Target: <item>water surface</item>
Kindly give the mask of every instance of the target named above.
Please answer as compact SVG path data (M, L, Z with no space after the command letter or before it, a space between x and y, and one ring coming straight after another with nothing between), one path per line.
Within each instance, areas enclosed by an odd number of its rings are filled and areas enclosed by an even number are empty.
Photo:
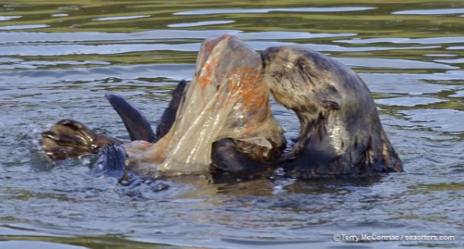
M464 199L464 70L464 33L463 28L464 5L455 1L421 0L381 1L354 0L298 1L161 1L95 0L45 1L18 0L0 2L0 248L178 248L397 248L464 247L464 219L462 215L462 203ZM247 182L211 184L207 177L187 176L169 180L170 188L156 193L145 184L137 188L120 187L112 180L92 177L88 173L89 158L70 160L60 164L51 164L39 150L37 139L40 133L62 118L72 118L83 122L97 130L128 141L124 126L103 96L108 92L120 93L141 109L154 126L170 99L169 93L180 79L192 79L196 56L203 39L218 34L234 34L258 51L274 45L303 44L336 58L356 70L370 88L380 111L385 130L403 160L406 173L394 174L382 178L346 181L325 180L297 181L290 179L259 179ZM332 241L333 234L426 235L454 235L455 241L400 241L365 243L346 243ZM273 111L290 138L297 135L299 124L292 112L274 103Z

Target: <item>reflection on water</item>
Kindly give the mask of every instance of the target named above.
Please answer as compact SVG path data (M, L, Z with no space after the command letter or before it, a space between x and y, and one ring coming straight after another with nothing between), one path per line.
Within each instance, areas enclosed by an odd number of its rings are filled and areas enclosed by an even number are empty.
M229 9L197 10L192 11L176 12L172 14L177 15L201 15L222 14L235 14L258 13L281 12L289 13L294 12L331 12L329 13L338 12L343 12L362 11L366 10L375 9L374 7L315 7L311 8L266 8L254 9L250 8L242 9Z
M462 8L452 8L448 9L437 9L425 10L427 9L419 10L413 10L397 11L392 13L392 14L407 15L435 15L454 14L462 14L464 13L464 9Z
M66 2L21 0L0 2L0 248L151 248L155 247L256 248L421 248L436 247L463 248L464 220L460 213L464 194L463 182L464 114L464 33L462 29L464 6L458 2L430 0L378 1L357 0L297 1L232 2L210 1L105 1L83 0ZM212 184L204 177L181 177L168 180L172 188L156 193L144 185L134 188L120 187L113 180L90 177L87 167L89 158L71 160L60 164L51 164L39 150L37 138L42 131L63 117L80 120L101 132L114 135L120 140L129 140L123 125L103 96L108 92L116 92L125 96L145 113L154 126L169 101L169 92L180 79L192 79L196 55L203 39L218 34L234 34L259 51L275 45L302 44L327 54L354 68L367 83L379 107L384 128L404 161L406 173L390 175L382 178L341 181L326 180L296 181L292 179L258 179L246 182L227 182ZM344 243L331 240L334 233L346 234L419 235L455 235L456 241L396 241L380 243ZM278 105L273 105L274 112L290 138L297 136L299 124L293 113Z

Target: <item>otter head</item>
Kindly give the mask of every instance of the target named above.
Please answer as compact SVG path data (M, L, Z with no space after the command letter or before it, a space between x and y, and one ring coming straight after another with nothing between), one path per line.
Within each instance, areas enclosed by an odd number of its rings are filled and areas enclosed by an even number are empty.
M325 116L332 110L340 110L341 98L338 93L339 81L337 74L331 71L334 67L331 60L327 60L325 56L315 51L295 46L289 47L270 47L263 52L262 57L264 64L264 80L269 90L277 101L289 109L295 111L303 125L310 123L320 117ZM302 127L301 133L304 133L306 127Z

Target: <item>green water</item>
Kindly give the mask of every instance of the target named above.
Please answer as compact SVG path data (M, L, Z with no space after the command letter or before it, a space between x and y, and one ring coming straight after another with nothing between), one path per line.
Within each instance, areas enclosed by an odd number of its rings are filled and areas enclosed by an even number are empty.
M457 1L404 0L400 1L197 1L130 1L124 0L30 1L0 1L0 248L178 248L397 248L464 247L464 219L461 214L464 197L464 83L464 3ZM303 44L338 59L358 72L369 87L378 105L385 130L403 160L406 172L381 178L356 181L297 181L290 179L269 179L223 184L211 184L203 177L181 177L169 180L169 190L154 192L144 185L134 189L119 186L113 181L88 175L88 158L51 164L38 149L38 135L56 121L66 117L79 120L100 131L128 142L124 126L103 96L110 91L122 94L142 110L154 126L169 101L169 92L179 80L192 78L196 56L203 39L218 34L234 34L258 51L274 45ZM399 241L364 243L335 242L333 234L422 235L448 235L456 237L451 241ZM289 138L297 136L299 123L292 113L275 103L272 109Z

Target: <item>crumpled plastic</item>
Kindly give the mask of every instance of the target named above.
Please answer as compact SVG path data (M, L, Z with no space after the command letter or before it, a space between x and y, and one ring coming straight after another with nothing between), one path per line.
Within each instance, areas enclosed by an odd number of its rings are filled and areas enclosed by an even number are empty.
M176 120L169 132L155 144L148 144L141 142L126 146L130 161L136 161L136 171L150 171L154 167L159 171L175 174L190 173L201 173L207 171L211 162L212 143L223 138L231 138L244 141L266 147L284 143L283 131L274 118L271 111L268 91L262 79L262 62L260 56L251 48L233 36L225 35L205 40L197 57L196 70L193 79L185 90L176 116Z

